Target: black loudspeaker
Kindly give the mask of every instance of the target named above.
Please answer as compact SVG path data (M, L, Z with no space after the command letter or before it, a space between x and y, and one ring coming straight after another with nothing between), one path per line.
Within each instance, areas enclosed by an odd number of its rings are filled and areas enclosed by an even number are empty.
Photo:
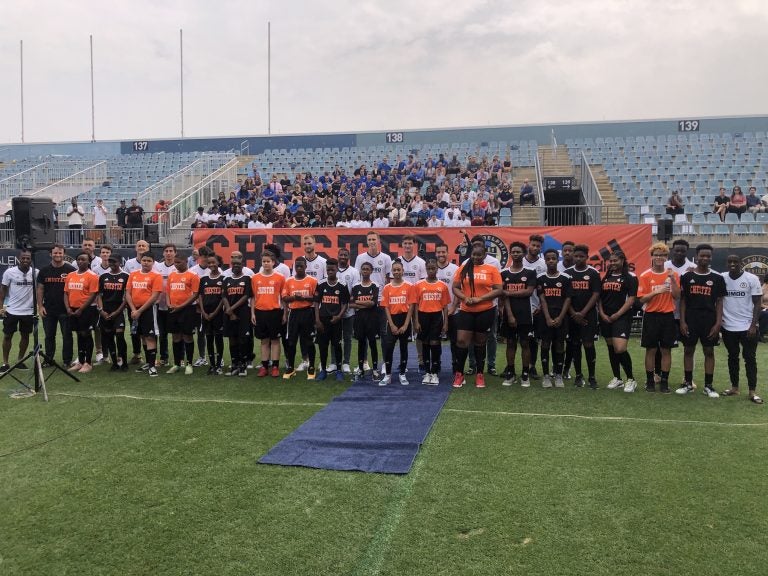
M16 244L18 248L25 248L35 250L50 250L56 242L56 233L54 215L55 204L51 198L22 197L13 197L12 206Z
M657 239L664 242L668 242L672 238L673 232L673 221L669 219L661 219L657 221Z
M160 240L159 235L159 226L155 223L150 224L144 224L144 235L143 239L152 244L158 244Z

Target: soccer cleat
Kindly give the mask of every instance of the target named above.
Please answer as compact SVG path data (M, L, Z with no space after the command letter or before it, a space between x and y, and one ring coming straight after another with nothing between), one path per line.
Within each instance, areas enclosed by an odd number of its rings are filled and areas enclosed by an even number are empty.
M192 375L194 374L194 370L192 364L187 363L184 370L185 375Z
M333 372L337 370L337 365L334 363L330 364L329 364L326 369L326 372Z
M464 375L460 372L456 372L454 378L454 380L452 386L454 388L461 388L465 383Z
M84 363L78 372L81 373L86 373L90 372L94 369L93 368L90 364L86 363Z
M624 384L621 379L615 377L610 380L607 386L607 389L611 390L623 387L625 385Z
M522 377L520 381L520 384L522 388L529 388L531 385L530 379L527 377Z
M504 380L507 380L511 378L512 372L511 367L507 366L502 373L501 376Z
M401 385L405 386L409 384L408 380L405 374L406 373L400 373L399 376L399 381Z
M208 365L208 361L203 357L199 357L194 363L193 366L196 367L200 367Z
M317 375L315 380L322 381L326 380L327 376L327 371L321 369Z
M302 361L297 367L295 371L299 372L307 370L307 369L309 365L307 361L303 360Z
M82 366L83 365L78 362L76 362L71 365L68 370L72 372L75 372L80 370ZM6 372L11 368L6 364L4 364L0 369L0 373ZM141 369L137 371L141 372Z
M591 377L590 377L588 381L589 387L593 390L594 390L598 389L598 385L596 379Z
M379 386L387 386L390 382L390 376L388 375L384 375L378 383Z
M422 384L427 385L431 384L431 376L433 376L429 373L425 373L424 377L422 379Z
M477 373L477 374L475 378L475 387L478 388L485 388L486 386L485 382L484 375L483 373Z
M178 365L172 365L166 372L166 374L173 374L179 371L180 371L181 367Z
M706 384L703 390L703 394L709 397L710 398L719 398L720 394L711 387L712 386L706 386Z
M349 364L347 363L342 365L342 372L345 374L351 374L351 369Z
M238 371L238 374L236 374L240 377L247 377L247 369L245 366L241 366Z
M688 382L684 382L682 386L678 388L675 392L676 394L683 395L688 394L694 392L695 389L692 383Z
M335 379L338 381L343 381L344 379L344 375L342 372L338 371L336 371L335 375Z
M359 365L354 371L353 374L354 379L357 380L364 378L365 372Z
M637 382L633 379L630 378L625 382L624 387L624 392L629 393L630 393L634 392L637 386Z
M558 373L555 377L554 382L554 386L557 388L564 388L564 384L563 377L559 374Z
M262 366L259 367L257 374L258 377L266 377L268 374L268 369L262 365Z
M156 368L153 366L147 370L147 372L150 377L156 377L158 376L158 372Z
M283 379L288 380L295 376L296 376L296 372L292 367L287 369L286 369L282 376Z
M273 365L270 371L270 376L274 378L276 378L280 376L280 372L279 367L275 365L274 367Z
M574 380L574 386L578 388L580 388L584 387L585 383L584 379L582 375L577 375Z
M307 379L310 380L315 380L316 376L315 374L315 370L314 366L308 366L307 364Z
M553 382L551 376L547 374L543 376L542 381L542 388L550 388L553 386Z

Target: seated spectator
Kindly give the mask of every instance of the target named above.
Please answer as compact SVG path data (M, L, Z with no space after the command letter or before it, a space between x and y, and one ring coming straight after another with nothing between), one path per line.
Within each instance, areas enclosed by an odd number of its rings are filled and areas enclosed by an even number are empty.
M431 215L427 221L427 226L430 227L442 227L443 223L443 221L442 220L437 218L435 214Z
M746 197L743 193L739 185L733 187L733 189L728 208L728 212L737 214L739 216L744 213L747 209Z
M377 212L377 217L373 221L372 226L375 228L384 228L389 227L390 223L389 219L386 216L386 211L380 208Z
M730 198L726 194L726 190L724 187L720 187L718 196L715 198L713 206L712 212L720 216L721 221L725 221L725 215L728 209L730 202Z
M497 199L498 201L499 211L503 208L508 208L511 214L514 204L514 197L510 187L508 183L504 183L499 194Z
M679 191L675 190L672 194L668 200L666 207L666 214L671 215L684 214L685 211L683 202L680 196Z
M471 226L471 221L467 212L463 210L461 210L460 216L458 222L458 226L461 227L467 227Z
M531 206L535 206L535 194L533 188L530 184L528 179L525 179L520 191L520 206L523 206L525 202L530 202Z
M756 196L756 187L752 185L749 189L749 193L746 198L748 211L753 214L766 211L766 207L763 203L760 197Z

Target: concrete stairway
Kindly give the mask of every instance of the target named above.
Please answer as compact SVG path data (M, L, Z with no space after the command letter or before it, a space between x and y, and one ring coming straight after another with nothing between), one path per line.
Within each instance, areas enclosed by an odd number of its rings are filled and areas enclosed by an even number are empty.
M520 190L526 178L530 185L537 191L536 173L534 167L516 167L513 172L512 192L514 193L515 203L512 216L512 225L517 227L528 226L538 226L540 225L538 208L527 205L519 207L519 200Z
M628 220L623 207L617 197L609 178L602 165L589 165L592 172L600 194L603 200L604 209L603 212L603 224L626 224Z

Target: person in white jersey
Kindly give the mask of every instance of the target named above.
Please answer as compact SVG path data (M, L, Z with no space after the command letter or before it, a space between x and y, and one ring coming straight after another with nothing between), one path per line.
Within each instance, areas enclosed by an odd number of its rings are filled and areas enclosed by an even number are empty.
M529 236L528 250L523 259L523 266L536 272L537 277L546 273L546 264L541 254L541 250L544 238L538 234L533 234ZM538 357L538 340L535 331L538 322L537 317L539 313L540 301L537 293L535 291L531 298L531 303L533 307L534 319L534 332L529 340L529 346L531 355L530 378L536 380L539 378L536 368L536 364Z
M0 286L0 311L3 317L3 363L0 367L0 373L5 373L10 369L9 358L13 335L18 330L20 334L19 347L19 359L23 358L27 351L29 341L29 337L33 327L33 274L31 269L32 259L32 252L22 248L17 257L18 265L7 269L3 274ZM28 369L24 364L20 364L17 368ZM38 272L34 270L35 278Z
M758 277L744 270L740 257L736 255L729 255L726 260L728 271L722 274L726 285L726 294L723 301L723 311L721 332L728 355L728 368L731 387L723 392L723 396L734 396L739 394L739 354L744 358L750 401L757 404L763 404L763 400L756 394L757 378L757 369L756 352L759 334L758 327L762 296L762 288Z
M168 278L171 273L177 271L174 264L177 251L177 247L170 243L163 246L163 260L155 264L155 270L161 274L163 279L163 290L156 304L157 308L157 319L159 331L158 338L159 361L155 364L158 366L169 364L168 333L167 327L168 317L167 288Z
M458 309L458 303L452 289L453 283L453 278L458 267L456 264L448 260L448 252L449 248L446 243L436 244L435 253L438 265L437 272L437 278L447 284L451 298L451 302L448 308L448 328L446 336L449 339L452 359L456 357L456 313ZM452 373L456 372L455 366L452 366Z
M302 236L302 245L304 252L304 256L307 262L306 271L306 275L314 277L319 283L326 279L326 259L315 252L315 246L316 241L314 236L310 234L306 234ZM295 270L292 272L295 274Z
M333 358L337 366L341 362L343 374L351 374L350 362L352 343L352 339L354 331L354 318L355 310L349 306L342 319L342 331L343 359ZM337 277L340 282L345 285L351 295L353 286L360 283L361 277L359 271L350 265L350 254L347 248L341 247L338 251L338 264Z
M194 273L201 278L206 277L210 275L209 258L214 252L206 246L203 246L193 251L194 261L195 263L189 267L189 271ZM198 323L197 338L198 358L192 366L199 367L208 365L208 360L206 356L207 345L205 332L203 328L202 314Z
M690 246L686 240L682 239L677 239L673 241L670 253L670 258L665 262L664 266L666 270L674 270L680 279L687 271L695 269L696 266L694 262L688 258L688 253ZM657 382L660 380L661 368L661 352L657 351L655 359L655 378ZM675 303L674 317L676 321L678 331L676 337L679 342L680 335L679 330L680 306L679 298ZM673 348L679 347L676 343Z
M421 280L427 277L425 260L416 254L416 238L412 235L406 235L402 238L401 245L403 249L403 254L400 258L403 268L403 280L411 285L414 285ZM422 342L415 337L414 326L412 322L410 331L412 338L416 343L418 362L420 373L425 371L422 352Z

